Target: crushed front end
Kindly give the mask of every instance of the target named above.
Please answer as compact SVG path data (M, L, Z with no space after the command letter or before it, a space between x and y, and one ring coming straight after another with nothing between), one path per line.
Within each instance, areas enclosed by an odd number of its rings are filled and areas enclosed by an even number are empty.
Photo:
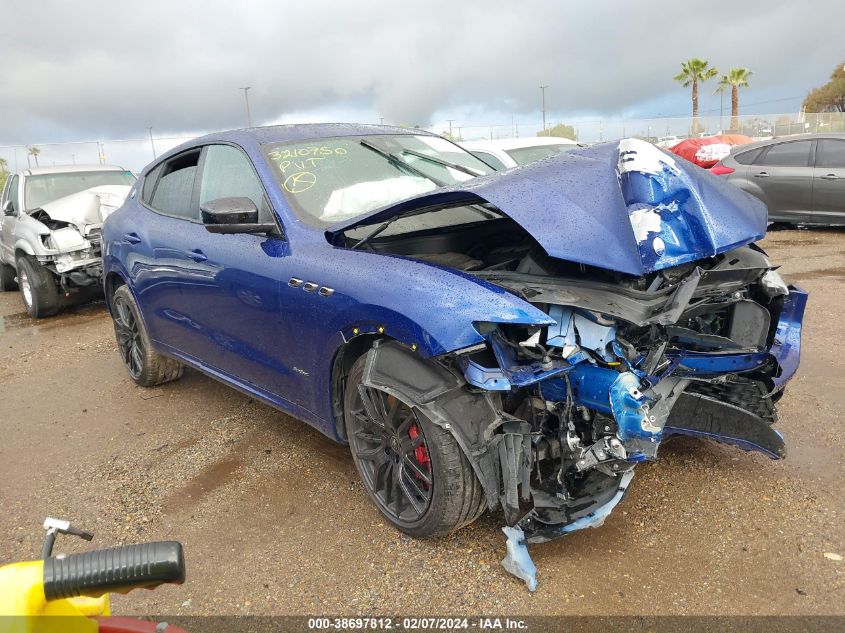
M485 489L489 508L503 508L509 541L505 568L534 583L524 542L542 542L582 528L599 526L625 494L638 463L657 458L661 442L671 435L684 434L712 439L779 459L787 453L782 436L774 429L777 402L799 363L801 323L808 295L801 289L787 286L756 242L766 234L766 209L760 202L704 171L643 141L632 139L569 153L414 202L421 209L460 203L504 216L485 225L383 241L372 248L455 269L497 291L509 293L536 308L532 322L498 319L495 311L473 325L482 343L440 356L443 371L434 388L404 394L432 420L454 433ZM404 374L381 350L373 354L373 367L395 377ZM388 209L369 221L387 221L395 212ZM373 374L368 379L373 386L390 385Z
M800 350L800 329L807 293L785 285L762 251L750 245L704 260L667 269L639 278L581 267L568 277L565 270L538 270L553 262L536 262L533 273L479 272L485 279L510 290L546 311L554 322L551 326L476 324L487 344L454 357L472 388L500 395L502 426L490 435L502 493L500 501L509 523L520 526L529 542L541 542L581 528L598 526L622 498L638 462L656 459L661 441L673 434L697 435L761 452L774 459L785 457L784 441L772 427L784 384L795 371Z

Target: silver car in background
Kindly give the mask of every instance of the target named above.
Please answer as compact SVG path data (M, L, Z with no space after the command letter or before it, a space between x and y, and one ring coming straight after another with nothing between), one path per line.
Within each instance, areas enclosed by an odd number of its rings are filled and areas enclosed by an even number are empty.
M769 222L810 225L845 226L845 133L819 133L776 138L756 143L734 147L729 156L709 170L765 202L769 210Z
M555 137L528 137L524 138L468 141L463 141L459 143L462 147L498 171L526 164L585 146L567 138Z
M120 167L96 165L75 165L32 168L9 176L0 201L0 290L7 291L19 288L26 311L34 318L49 316L63 306L92 298L101 292L102 265L100 232L104 219L123 204L135 181L134 174Z

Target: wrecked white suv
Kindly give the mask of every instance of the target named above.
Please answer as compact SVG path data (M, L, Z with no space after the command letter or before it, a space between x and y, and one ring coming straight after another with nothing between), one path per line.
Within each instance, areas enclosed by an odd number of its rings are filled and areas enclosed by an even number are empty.
M27 313L34 318L49 316L65 305L89 300L101 292L102 265L100 232L103 220L123 203L135 181L132 173L120 167L96 165L75 165L33 168L21 171L8 179L2 195L0 222L0 290L7 291L19 288Z

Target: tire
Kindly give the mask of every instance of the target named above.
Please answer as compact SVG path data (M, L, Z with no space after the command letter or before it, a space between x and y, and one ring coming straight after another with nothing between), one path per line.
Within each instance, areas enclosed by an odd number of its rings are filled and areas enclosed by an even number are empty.
M344 395L344 419L352 456L371 501L393 526L414 537L430 537L450 533L473 522L484 511L485 499L482 487L464 453L451 433L428 420L412 403L402 401L382 391L371 388L363 388L370 405L366 407L360 390L366 354L356 361L349 374ZM370 416L369 410L377 411L376 417Z
M17 259L17 271L18 283L23 304L29 316L36 319L50 316L56 313L61 305L61 299L55 279L51 273L30 256L22 255Z
M18 289L18 285L15 280L16 274L15 268L10 265L0 263L0 291L13 291Z
M116 290L112 299L112 313L118 350L130 377L139 385L145 387L152 387L181 378L184 372L184 366L174 359L161 355L154 350L144 327L137 304L127 286L123 285Z

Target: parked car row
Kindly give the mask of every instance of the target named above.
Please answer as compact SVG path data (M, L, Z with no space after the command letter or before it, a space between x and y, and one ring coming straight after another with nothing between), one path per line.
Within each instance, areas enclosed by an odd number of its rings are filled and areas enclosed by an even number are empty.
M524 544L542 542L601 522L621 502L640 462L656 459L661 441L674 433L706 437L778 458L785 456L784 438L773 429L777 401L798 365L805 292L785 284L756 242L766 234L765 206L726 181L636 138L576 150L500 172L447 140L417 130L357 125L294 125L209 134L169 151L143 170L122 207L107 217L103 227L103 283L120 355L132 380L147 388L178 379L187 365L309 423L337 442L348 443L368 496L389 523L414 537L441 534L469 525L487 509L501 508L508 527L508 569L532 584L533 572Z

